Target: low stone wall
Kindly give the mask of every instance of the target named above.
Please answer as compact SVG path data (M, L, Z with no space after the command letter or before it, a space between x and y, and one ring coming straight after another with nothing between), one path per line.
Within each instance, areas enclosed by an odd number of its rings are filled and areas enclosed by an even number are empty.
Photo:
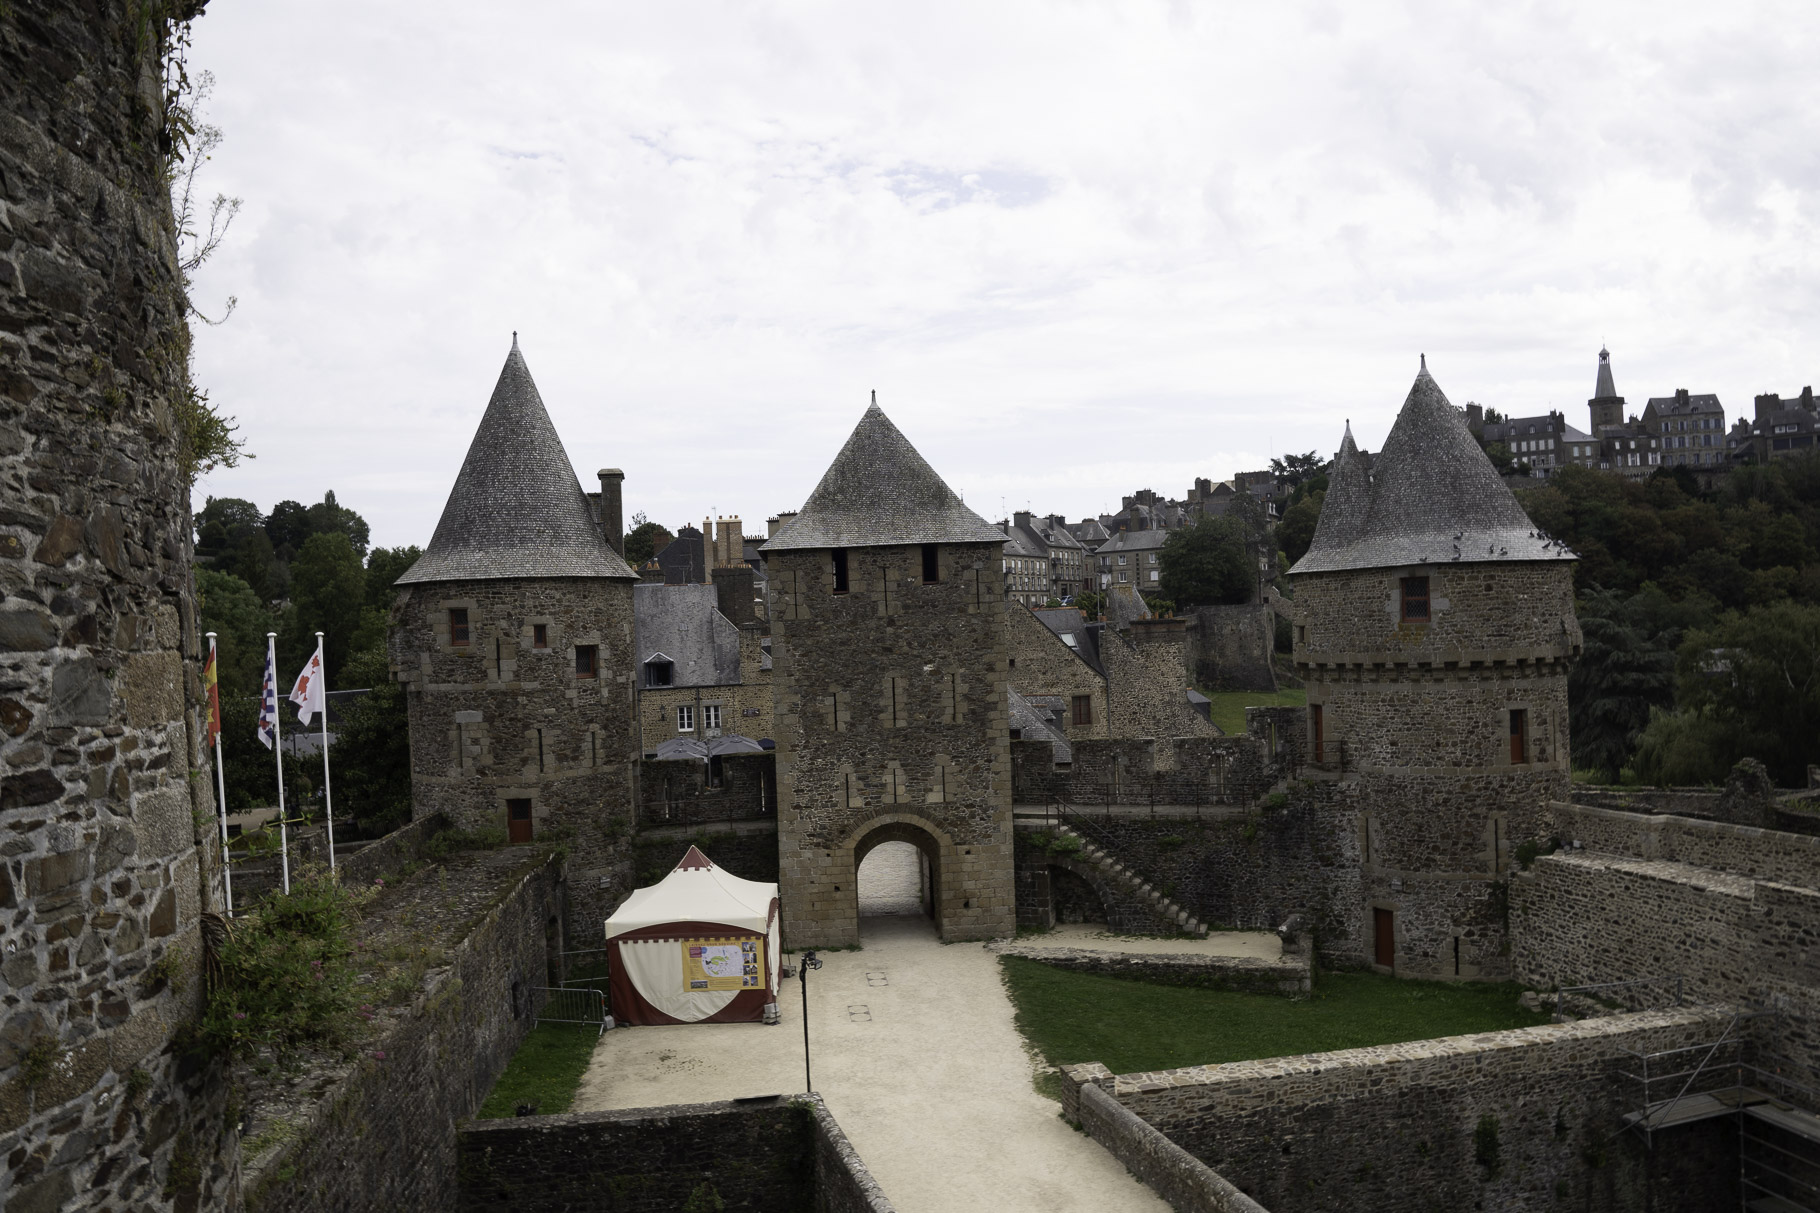
M1006 956L1022 957L1061 969L1169 985L1239 992L1296 996L1312 992L1311 954L1270 958L1170 953L1126 953L1087 949L1037 946L1021 943L990 944L990 949Z
M1062 1068L1070 1087L1063 1114L1084 1124L1086 1104L1078 1087L1092 1084L1274 1213L1333 1210L1598 1208L1617 1212L1712 1210L1737 1205L1735 1149L1725 1126L1715 1122L1675 1129L1649 1152L1620 1126L1627 1107L1618 1074L1625 1051L1649 1052L1717 1040L1731 1019L1729 1009L1690 1008L1347 1051L1117 1076L1096 1064Z
M480 1121L462 1126L458 1136L460 1213L563 1213L578 1209L611 1209L619 1213L666 1213L687 1209L721 1209L768 1213L891 1213L891 1209L818 1096L808 1096Z
M449 968L431 979L409 1013L390 1032L367 1044L351 1069L323 1089L309 1114L288 1126L289 1141L264 1155L245 1173L245 1206L261 1213L322 1213L353 1209L433 1210L451 1208L457 1198L455 1122L473 1114L534 1023L534 1006L513 987L539 983L548 968L546 929L561 917L562 860L552 856L516 879L452 954Z
M349 885L364 885L398 871L410 863L426 859L428 844L435 835L450 828L450 822L442 814L432 814L402 826L358 851L344 857L338 856L338 870L343 883Z
M1267 1213L1266 1209L1122 1105L1095 1084L1078 1087L1078 1122L1081 1128L1101 1144L1133 1174L1165 1200L1178 1213Z
M1554 802L1548 806L1556 836L1565 843L1578 842L1584 850L1654 860L1673 861L1805 887L1820 887L1820 837L1673 815L1655 815L1610 808Z
M768 820L712 826L689 826L640 829L633 850L636 882L640 888L661 881L682 859L693 844L721 868L744 879L772 883L779 879L777 824L774 817Z

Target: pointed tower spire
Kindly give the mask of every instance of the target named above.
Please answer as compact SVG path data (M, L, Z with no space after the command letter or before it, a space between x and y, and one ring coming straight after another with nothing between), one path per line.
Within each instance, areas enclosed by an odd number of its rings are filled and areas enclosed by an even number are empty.
M1610 364L1610 355L1608 350L1602 347L1598 356L1598 367L1594 399L1606 399L1618 397Z
M947 543L1004 542L1005 536L966 506L876 404L875 399L796 517L783 526L760 551Z
M521 353L515 334L511 349L427 550L398 583L539 577L596 577L636 579L636 575L605 541Z
M1364 530L1370 505L1370 485L1363 458L1356 445L1348 419L1341 444L1335 459L1311 544L1304 558L1340 551L1358 539Z

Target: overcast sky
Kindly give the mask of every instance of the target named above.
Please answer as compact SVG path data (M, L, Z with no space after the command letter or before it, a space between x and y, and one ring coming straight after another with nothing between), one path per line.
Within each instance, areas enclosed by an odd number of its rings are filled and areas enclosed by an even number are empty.
M869 390L942 475L989 519L1024 506L1081 517L1142 486L1179 497L1197 475L1223 479L1288 451L1332 452L1348 417L1362 446L1380 445L1424 353L1448 396L1523 415L1558 408L1583 429L1601 341L1633 410L1679 387L1718 393L1732 419L1761 391L1792 392L1820 377L1816 188L1820 188L1819 19L1810 3L1278 5L1019 3L269 3L217 0L197 26L191 65L218 79L207 117L226 130L201 186L244 198L244 211L199 279L198 304L241 301L229 322L197 333L198 380L239 423L257 459L204 478L196 494L310 502L332 487L386 545L428 542L515 331L584 486L603 465L625 468L627 508L669 525L737 512L751 533L804 498L863 411Z

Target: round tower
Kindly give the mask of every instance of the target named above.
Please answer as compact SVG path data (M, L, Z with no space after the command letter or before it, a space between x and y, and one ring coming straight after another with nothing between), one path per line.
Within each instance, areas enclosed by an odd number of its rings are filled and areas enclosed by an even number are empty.
M1510 975L1504 893L1517 846L1540 835L1546 802L1565 798L1570 780L1566 675L1582 644L1573 603L1572 553L1539 533L1425 368L1425 363L1382 450L1367 463L1346 430L1312 546L1292 570L1297 622L1293 657L1308 694L1309 750L1316 774L1338 781L1337 801L1350 806L1359 875L1357 900L1335 908L1350 939L1332 944L1385 970L1416 977L1498 979Z
M459 829L504 831L510 842L528 842L560 830L571 845L570 909L580 922L603 918L625 892L637 749L633 677L633 573L608 540L573 470L515 340L427 551L397 583L388 643L393 674L407 686L414 818L441 812ZM615 517L617 503L603 503L602 518Z
M871 848L885 841L910 841L922 851L928 908L944 940L1000 937L1015 933L1002 534L966 507L874 402L801 510L764 545L771 593L781 895L785 939L794 948L858 943L857 868Z

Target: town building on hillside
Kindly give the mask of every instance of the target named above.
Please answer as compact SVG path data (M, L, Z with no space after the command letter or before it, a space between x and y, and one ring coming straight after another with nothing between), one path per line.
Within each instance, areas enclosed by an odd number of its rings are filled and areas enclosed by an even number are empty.
M1715 394L1692 394L1686 389L1677 389L1673 396L1649 399L1641 418L1641 426L1660 443L1660 467L1687 467L1708 484L1726 462L1726 426L1723 406Z
M1060 515L1037 516L1025 510L1014 513L1013 525L1045 555L1050 580L1049 597L1065 601L1093 585L1091 554L1072 533Z
M1116 533L1093 553L1098 564L1099 584L1102 589L1118 586L1128 586L1149 595L1160 591L1160 552L1168 537L1167 532L1160 530L1142 530Z
M1103 543L1111 537L1111 533L1098 518L1089 517L1068 526L1068 530L1082 546L1084 551L1090 555ZM1094 570L1090 559L1087 568L1090 589Z
M1816 433L1820 431L1820 415L1817 411L1812 386L1805 386L1796 397L1785 399L1774 393L1761 394L1755 397L1754 419L1747 423L1743 418L1728 437L1727 450L1731 459L1761 464L1814 452L1816 445Z
M1598 444L1598 469L1616 472L1630 479L1646 479L1660 464L1662 434L1636 417L1625 418L1625 399L1617 393L1608 350L1602 347L1599 353L1595 396L1588 401L1591 431Z
M1526 466L1533 477L1545 478L1565 466L1597 467L1600 460L1600 447L1592 436L1569 425L1561 412L1551 410L1548 414L1490 422L1484 420L1480 405L1469 403L1466 407L1468 426L1486 443L1503 443L1516 462Z
M1009 600L1031 606L1043 606L1049 599L1051 582L1048 557L1028 534L1005 520L997 524L1007 537L1001 549L1005 579L1005 591Z

